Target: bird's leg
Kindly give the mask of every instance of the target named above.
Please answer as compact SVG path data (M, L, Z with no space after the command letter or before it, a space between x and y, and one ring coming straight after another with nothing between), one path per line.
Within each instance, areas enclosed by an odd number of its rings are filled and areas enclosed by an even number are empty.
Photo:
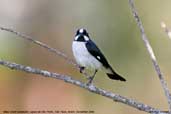
M84 73L83 72L85 69L85 67L79 66L80 72L80 73Z
M93 75L89 77L89 81L88 81L87 85L90 85L92 82L98 70L96 68L95 71Z

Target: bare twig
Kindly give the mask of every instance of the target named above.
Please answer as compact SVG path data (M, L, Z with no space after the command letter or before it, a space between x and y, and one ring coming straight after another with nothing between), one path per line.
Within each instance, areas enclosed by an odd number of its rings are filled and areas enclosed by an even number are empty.
M118 102L128 105L139 110L144 111L149 113L158 114L166 114L169 112L165 111L160 111L160 110L144 104L136 101L132 99L127 98L123 96L116 94L113 93L99 88L93 85L88 85L77 80L72 79L70 76L54 73L48 71L35 68L29 67L31 66L26 66L10 62L2 60L0 60L0 65L2 65L11 69L27 72L28 73L37 74L41 76L53 78L65 81L66 82L80 87L85 89L89 91L105 97L115 101Z
M170 39L171 39L171 32L167 26L166 26L165 22L161 22L161 26L164 30Z
M163 89L169 105L169 113L171 110L171 100L170 93L165 80L164 81L164 77L157 62L157 61L151 46L145 33L144 28L140 19L138 15L138 13L134 5L134 4L133 0L129 0L129 4L132 11L132 13L136 21L141 33L142 39L143 40L147 50L150 56L154 67L157 73L161 83Z
M77 70L80 70L80 68L78 64L72 60L64 53L59 50L55 49L40 41L36 40L33 38L27 35L14 30L9 28L3 27L0 26L0 30L6 31L14 34L18 36L20 37L18 38L22 38L29 41L46 49L50 52L54 53L54 54L63 58L69 63L73 65ZM90 77L84 70L82 72L87 78Z
M5 31L10 32L17 35L18 36L20 37L18 38L22 38L27 40L40 46L46 49L51 52L52 52L56 55L61 56L63 58L69 63L75 66L76 67L78 67L76 63L67 56L67 55L60 51L51 47L44 43L34 39L34 38L31 37L26 35L26 34L21 33L9 28L1 27L0 28L1 30Z

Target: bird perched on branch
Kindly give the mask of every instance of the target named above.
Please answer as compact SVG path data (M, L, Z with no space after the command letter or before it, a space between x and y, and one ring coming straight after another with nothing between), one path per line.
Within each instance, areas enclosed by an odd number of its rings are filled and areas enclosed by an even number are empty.
M126 81L126 80L115 72L109 64L105 57L100 50L96 45L90 38L88 32L84 29L82 28L77 30L74 40L72 44L72 48L73 54L76 60L76 61L80 66L80 72L81 72L86 68L90 68L94 70L94 74L89 78L89 82L87 83L92 83L93 80L98 70L101 69L107 74L110 79L115 80Z

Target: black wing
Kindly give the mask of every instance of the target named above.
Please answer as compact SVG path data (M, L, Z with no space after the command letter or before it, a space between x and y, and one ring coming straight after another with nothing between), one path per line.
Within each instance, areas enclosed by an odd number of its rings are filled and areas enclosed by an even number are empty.
M109 65L106 59L100 50L93 41L90 40L86 42L86 48L88 49L89 53L93 55L96 59L102 63L104 67L108 68L109 66Z
M102 63L104 67L105 67L111 71L111 73L107 73L108 77L111 79L123 81L127 81L125 79L116 73L108 63L106 59L100 50L93 41L90 40L86 42L86 47L91 55L93 55L96 59Z

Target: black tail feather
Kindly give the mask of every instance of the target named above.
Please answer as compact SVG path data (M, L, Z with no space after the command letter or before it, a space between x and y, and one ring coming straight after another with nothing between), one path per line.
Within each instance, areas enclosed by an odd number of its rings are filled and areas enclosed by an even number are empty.
M125 81L127 80L117 74L115 73L116 74L111 74L107 73L107 74L110 79L116 80Z
M125 81L127 80L123 78L123 77L119 75L114 71L110 65L109 64L109 68L108 68L110 72L108 72L106 73L110 79L124 81Z

